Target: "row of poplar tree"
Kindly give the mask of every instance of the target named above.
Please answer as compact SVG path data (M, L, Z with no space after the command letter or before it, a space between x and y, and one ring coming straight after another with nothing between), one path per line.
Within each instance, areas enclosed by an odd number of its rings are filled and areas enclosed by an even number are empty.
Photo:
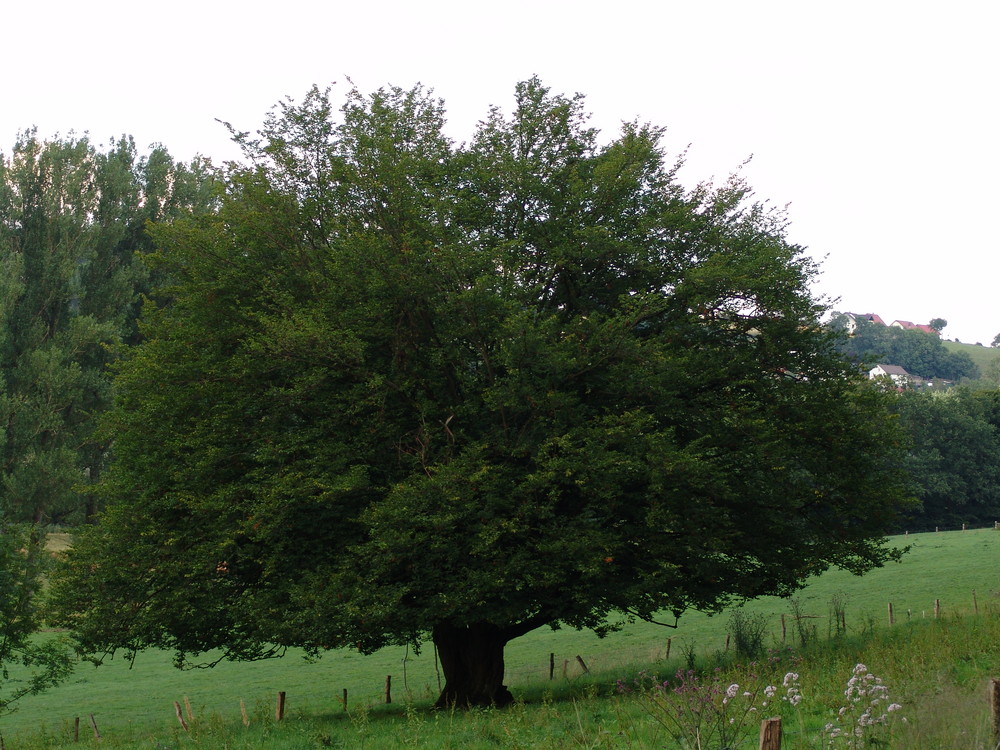
M100 147L84 136L41 140L33 130L21 134L11 152L0 157L0 501L0 509L8 520L71 524L84 522L94 517L99 505L89 489L99 478L109 451L110 436L99 433L98 418L113 398L108 366L122 347L138 340L138 312L144 295L150 294L156 283L140 257L151 249L147 224L212 209L217 197L208 162L178 163L160 146L140 155L132 138L122 138Z

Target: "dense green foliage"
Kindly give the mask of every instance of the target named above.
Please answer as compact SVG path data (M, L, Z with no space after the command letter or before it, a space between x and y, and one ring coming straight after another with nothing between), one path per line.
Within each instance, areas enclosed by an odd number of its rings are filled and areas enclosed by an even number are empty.
M36 593L41 584L41 577L46 560L39 530L28 525L7 523L0 512L0 714L4 714L21 698L38 693L64 679L71 669L70 653L66 643L53 639L43 640L33 637L40 623ZM11 669L18 669L18 679L11 680Z
M891 364L901 366L913 375L929 379L937 378L955 381L980 377L978 369L969 356L963 352L949 351L938 336L920 331L909 330L858 319L857 326L852 335L843 339L842 351L857 362L870 367L876 364ZM844 317L835 313L830 324L834 330L844 330ZM940 319L934 319L940 325L945 322Z
M84 137L42 141L31 131L21 135L9 157L0 156L0 506L12 519L66 523L94 516L96 499L87 487L98 479L107 455L108 441L95 435L96 417L111 404L111 388L106 366L122 342L134 342L140 295L148 289L147 273L136 255L152 248L144 227L148 221L166 219L211 203L212 197L204 165L177 165L161 147L140 158L131 139L116 140L103 152Z
M902 426L911 437L906 465L922 505L913 511L908 522L909 528L956 528L965 523L973 525L991 524L1000 517L1000 393L996 390L973 392L960 388L942 392L906 391L900 393L894 407Z
M610 615L645 618L796 589L807 576L835 564L860 573L894 556L882 543L904 494L898 436L885 415L884 394L869 388L821 327L807 286L816 269L784 236L783 216L755 203L741 182L683 190L659 145L660 129L630 123L607 145L587 125L581 99L555 96L535 80L519 85L512 115L493 109L469 144L456 147L442 135L443 106L419 88L350 95L338 121L326 95L314 89L301 105L286 101L255 138L237 133L249 166L232 168L220 213L159 227L157 264L172 281L159 307L146 309L145 339L118 368L118 402L107 425L118 459L102 486L110 504L101 524L79 540L56 593L59 606L88 653L159 646L186 656L218 648L229 658L263 657L284 646L377 648L434 638L447 679L442 702L504 703L503 644L543 624L608 629Z

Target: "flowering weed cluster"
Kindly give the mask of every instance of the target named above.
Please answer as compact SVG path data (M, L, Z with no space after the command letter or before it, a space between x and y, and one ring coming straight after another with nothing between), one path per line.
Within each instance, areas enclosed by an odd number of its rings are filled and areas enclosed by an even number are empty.
M844 693L847 702L838 711L838 723L829 723L824 727L825 747L838 747L857 748L890 744L885 736L891 729L891 724L902 705L890 701L888 688L881 679L869 671L866 665L858 663L854 668Z
M764 709L774 702L784 702L795 708L803 698L798 686L798 674L791 672L786 674L780 687L763 683L754 675L747 675L744 685L734 682L727 685L718 674L710 678L699 677L693 670L678 670L673 679L661 682L654 677L641 675L636 685L644 700L649 713L681 747L703 750L718 748L729 750L740 747L751 737ZM620 681L618 685L619 692L630 692Z

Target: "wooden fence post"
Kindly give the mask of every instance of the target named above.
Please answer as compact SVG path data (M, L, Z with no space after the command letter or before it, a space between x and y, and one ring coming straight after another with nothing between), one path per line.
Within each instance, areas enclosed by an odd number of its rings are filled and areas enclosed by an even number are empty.
M552 680L554 679L555 662L555 654L550 652L549 667L549 679Z
M80 718L81 717L77 716L74 722L74 742L79 742L79 738Z
M888 617L890 626L894 624L894 617L893 606L891 602L888 602Z
M279 691L277 695L276 718L277 721L282 721L284 717L286 693L285 691Z
M440 668L439 664L438 651L436 643L434 643L434 656L435 670L437 678L437 684L439 693L442 689Z
M391 704L391 675L387 675L385 680L384 699L385 704Z
M939 617L940 613L940 601L939 599L935 599L934 612L934 616L936 620Z
M992 725L994 740L1000 743L1000 679L993 678L991 682L990 697L992 720Z
M781 716L762 720L760 732L759 750L780 750L781 744Z
M244 725L248 727L250 724L244 700L241 697L240 702L240 708L242 721Z
M174 701L173 703L175 710L176 717L184 731L189 731L189 727L184 718L180 704L178 701Z
M577 661L582 668L584 672L589 674L589 669L580 655L577 655L576 658Z
M786 622L785 615L783 612L781 615L781 623L782 643L786 642L786 633L787 635L786 626Z
M342 701L343 710L346 711L348 710L348 691L345 687L343 690Z
M974 614L978 615L979 614L977 598L975 589L972 589L972 596L974 608Z
M666 654L665 659L669 659L670 658L672 638L668 638L667 641L666 650Z
M92 726L95 739L101 739L101 735L99 731L97 723L93 713L89 714L90 722Z
M188 721L193 723L194 719L190 701L189 700L188 696L185 695L183 698L187 717Z

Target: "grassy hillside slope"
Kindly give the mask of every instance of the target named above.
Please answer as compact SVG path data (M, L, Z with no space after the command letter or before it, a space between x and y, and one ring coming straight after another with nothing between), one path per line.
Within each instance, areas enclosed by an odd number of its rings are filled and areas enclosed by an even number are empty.
M1000 359L1000 348L994 348L989 346L989 342L983 342L985 346L979 346L972 344L961 343L952 341L942 341L944 347L950 352L954 352L967 354L978 367L982 376L986 376L994 362Z

